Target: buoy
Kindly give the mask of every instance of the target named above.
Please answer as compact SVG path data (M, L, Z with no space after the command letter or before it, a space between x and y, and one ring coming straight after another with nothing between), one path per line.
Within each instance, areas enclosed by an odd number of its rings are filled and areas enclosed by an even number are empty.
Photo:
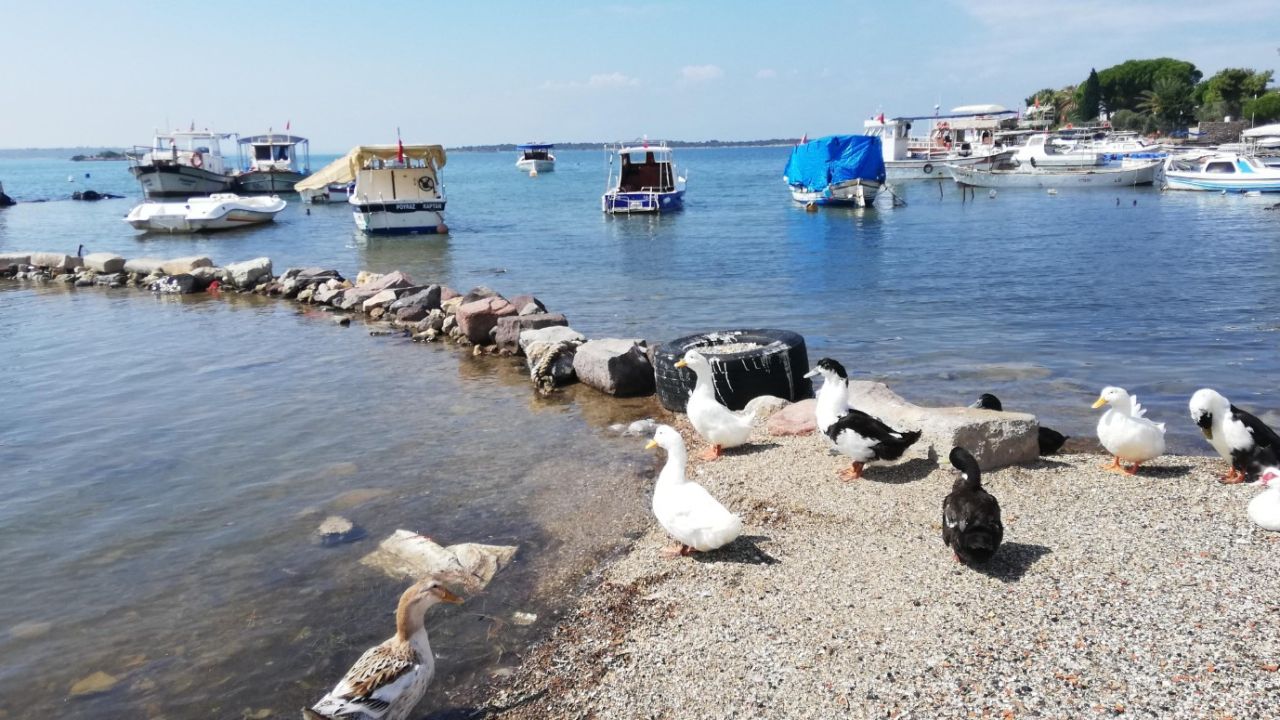
M816 202L811 201L805 205L805 210L808 212L815 212L818 210L818 206Z
M989 190L989 195L988 195L990 199L995 199L997 196L997 192L994 188Z
M1047 192L1048 195L1055 196L1059 193L1058 192L1057 190L1053 188L1049 188Z
M535 166L535 168L530 169L529 176L532 177L537 177L538 173Z
M67 182L74 182L75 180L74 176L70 175L67 178Z
M436 229L438 234L449 234L449 229L447 225L441 222Z

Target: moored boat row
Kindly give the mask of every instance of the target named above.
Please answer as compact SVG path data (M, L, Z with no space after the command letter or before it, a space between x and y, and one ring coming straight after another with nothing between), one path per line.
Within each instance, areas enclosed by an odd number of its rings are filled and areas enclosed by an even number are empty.
M151 145L135 147L128 155L130 171L139 182L146 196L150 198L187 197L234 191L246 193L268 193L293 192L295 184L310 172L309 145L308 139L288 134L269 134L240 138L235 134L192 129L187 131L157 132ZM239 154L249 151L245 164L231 162L223 153L221 143L225 140L236 140Z

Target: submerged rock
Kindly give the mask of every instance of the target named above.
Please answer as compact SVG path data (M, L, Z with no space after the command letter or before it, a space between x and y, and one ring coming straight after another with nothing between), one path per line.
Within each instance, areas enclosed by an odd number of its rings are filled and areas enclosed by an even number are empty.
M349 520L341 516L332 515L325 518L318 527L315 533L320 544L325 547L332 547L338 545L357 541L365 537L367 533L363 529L356 526Z
M434 575L448 582L461 584L468 593L478 592L488 585L496 573L510 563L517 551L518 547L465 543L445 547L422 535L401 528L379 544L379 548L361 559L362 564L378 569L394 578L408 577L418 579Z
M118 684L119 678L101 671L97 671L79 680L70 688L69 695L73 697L82 697L107 692Z

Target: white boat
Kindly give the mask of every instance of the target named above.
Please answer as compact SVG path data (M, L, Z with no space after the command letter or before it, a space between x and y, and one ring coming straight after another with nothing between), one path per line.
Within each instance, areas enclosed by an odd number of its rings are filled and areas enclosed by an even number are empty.
M129 153L130 171L141 185L146 197L160 197L187 196L225 192L231 188L233 183L232 171L234 166L229 166L222 154L220 140L235 138L235 134L192 130L156 134L151 147L135 147L133 152Z
M1011 163L1017 166L1027 165L1034 169L1077 169L1094 168L1105 164L1105 158L1097 152L1062 151L1050 142L1050 136L1046 133L1038 133L1030 136L1025 144L1017 148Z
M444 234L449 231L443 217L446 201L440 170L446 163L445 149L439 145L410 145L396 144L359 146L297 184L297 192L315 197L318 190L328 193L330 186L355 182L347 201L352 210L355 223L359 230L370 235L425 234Z
M906 117L886 118L882 115L864 122L864 134L881 139L887 181L930 180L947 180L948 176L943 166L947 164L991 168L1008 161L1014 152L995 143L994 129L1000 124L998 119L990 120L990 129L976 131L975 142L965 141L956 143L949 134L949 124L939 127L948 121L930 117ZM921 151L918 141L909 136L913 125L923 122L934 122L934 128L931 132L929 148ZM977 128L957 129L957 133L971 132Z
M870 208L884 183L886 173L880 139L874 136L860 135L837 135L820 138L795 146L784 170L784 178L794 201L810 206L841 205Z
M1057 189L1077 187L1084 188L1109 188L1153 184L1161 163L1158 159L1142 162L1136 162L1120 167L1099 167L1086 169L1036 168L1024 165L1012 170L990 170L952 165L946 165L947 171L956 182L965 185L986 188L1044 188Z
M185 233L233 229L273 221L276 214L284 210L288 203L276 196L243 197L229 193L218 193L205 197L193 197L184 201L168 202L145 202L133 208L124 220L136 229L156 232Z
M552 151L554 144L530 143L517 146L518 158L516 162L516 168L524 173L539 174L554 171L556 159Z
M239 145L248 149L247 164L242 172L235 176L235 188L240 192L263 193L294 192L296 183L310 173L309 142L306 138L284 134L269 134L240 138Z
M1074 144L1074 150L1078 152L1091 152L1100 154L1106 159L1122 159L1127 157L1148 158L1164 157L1168 154L1161 144L1149 141L1141 137L1136 132L1118 132L1103 137L1080 141Z
M353 188L353 183L331 183L323 187L315 189L310 189L299 192L300 197L304 203L313 204L346 203Z
M1268 166L1259 158L1232 152L1215 152L1194 156L1170 157L1164 161L1164 185L1165 189L1225 192L1280 192L1280 168Z
M608 214L657 213L681 210L688 176L680 176L671 150L664 142L654 143L645 142L640 146L618 146L605 149L610 153L607 189L602 198L602 210Z

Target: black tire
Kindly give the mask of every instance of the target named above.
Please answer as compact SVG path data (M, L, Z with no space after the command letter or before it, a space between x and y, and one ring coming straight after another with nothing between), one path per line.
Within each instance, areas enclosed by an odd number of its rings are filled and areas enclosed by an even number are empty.
M934 169L932 163L927 163L922 167L922 171L926 174L931 174Z
M750 342L762 346L741 352L716 355L715 389L718 399L730 409L739 410L755 397L770 395L793 401L813 397L811 380L802 377L810 368L804 338L797 333L781 330L758 329L726 331L687 336L659 344L655 349L653 358L657 395L664 408L674 412L684 412L696 379L692 370L675 368L674 364L689 350L730 343Z

